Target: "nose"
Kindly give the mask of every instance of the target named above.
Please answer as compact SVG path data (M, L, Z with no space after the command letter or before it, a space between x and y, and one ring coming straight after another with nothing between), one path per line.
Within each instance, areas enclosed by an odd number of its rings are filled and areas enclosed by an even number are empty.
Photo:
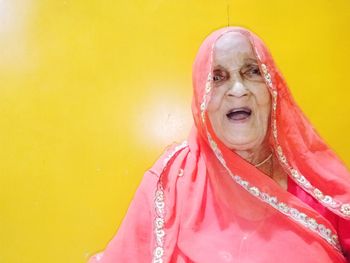
M242 82L243 81L239 78L236 78L231 85L227 93L228 96L241 97L248 95L249 91L248 90Z

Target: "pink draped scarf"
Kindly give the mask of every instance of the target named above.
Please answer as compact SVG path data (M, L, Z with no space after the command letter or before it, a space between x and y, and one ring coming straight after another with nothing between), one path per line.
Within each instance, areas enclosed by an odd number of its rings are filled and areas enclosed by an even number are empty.
M350 227L350 175L345 166L318 135L294 101L282 76L276 67L268 50L260 39L250 31L239 27L225 27L210 34L201 45L193 66L193 87L194 91L192 109L195 124L192 129L187 141L169 148L145 174L118 232L108 245L104 251L90 258L90 263L143 262L174 262L178 263L193 262L205 263L222 262L296 262L300 263L321 262L347 262L345 257L350 249L350 231L348 227L337 228L337 220ZM270 143L280 163L303 198L283 189L270 178L228 148L215 136L207 114L207 107L212 91L212 81L211 77L214 43L224 34L231 31L239 32L248 38L252 46L260 68L272 98ZM321 212L320 207L330 213L336 224ZM315 205L305 202L306 198L317 200Z

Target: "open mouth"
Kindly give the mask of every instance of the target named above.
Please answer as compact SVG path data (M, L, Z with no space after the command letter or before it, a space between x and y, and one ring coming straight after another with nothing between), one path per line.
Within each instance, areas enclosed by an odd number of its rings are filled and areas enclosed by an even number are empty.
M228 111L228 112L226 115L228 119L235 121L241 121L247 119L251 116L252 112L252 110L248 107L241 107L239 108L234 108Z

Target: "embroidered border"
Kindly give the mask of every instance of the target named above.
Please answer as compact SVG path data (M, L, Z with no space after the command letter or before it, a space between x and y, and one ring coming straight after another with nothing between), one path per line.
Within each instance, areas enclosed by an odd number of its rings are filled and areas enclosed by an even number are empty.
M274 208L285 215L301 224L305 227L311 230L319 235L338 251L341 252L341 247L339 243L338 236L334 233L330 229L325 227L323 224L319 224L314 218L308 216L297 209L290 206L282 202L279 202L278 198L274 196L270 196L268 193L262 192L259 188L252 185L247 181L242 179L240 176L233 174L226 164L221 152L217 146L216 142L212 138L209 132L207 132L208 139L213 150L216 156L221 163L228 172L232 179L238 184L245 189L254 196L267 203Z
M313 196L323 204L332 210L338 211L347 217L350 217L350 204L346 203L342 204L341 202L335 200L330 196L325 194L317 188L312 185L309 181L294 168L290 165L278 141L278 135L276 119L277 99L278 95L277 90L273 87L271 77L267 69L266 65L262 63L261 66L265 79L269 87L272 88L272 94L273 102L272 107L273 111L272 116L272 131L276 149L280 162L287 168L292 179L299 185L307 192Z
M205 123L205 116L208 100L207 102L209 92L210 94L212 83L211 85L212 78L210 72L207 79L205 93L202 99L201 107L201 112L202 120L206 130L209 143L216 156L234 181L245 189L254 196L265 202L274 208L305 227L316 233L326 241L334 248L341 253L341 248L337 234L333 233L330 228L326 228L323 224L319 224L315 219L310 217L296 209L282 202L278 201L277 197L271 196L267 193L263 192L257 187L250 185L248 181L242 180L238 175L234 175L227 166L222 154L216 143L212 138ZM278 94L277 91L273 85L271 77L267 70L266 64L261 64L261 68L263 71L265 80L267 84L272 90L273 104L272 102L273 116L273 135L277 143L277 129L276 120L277 98ZM282 150L281 146L277 144L277 150L280 161L285 164L288 164L286 157L282 154ZM293 175L296 171L294 168Z
M155 208L156 216L154 220L154 226L155 242L156 246L153 251L153 258L152 263L163 263L164 247L164 238L165 234L164 227L164 217L165 211L164 192L162 187L159 183L157 187L158 188L155 195Z
M153 224L154 233L155 237L155 247L153 251L153 256L152 263L163 263L164 249L164 244L165 232L164 228L165 222L164 217L165 219L165 211L164 192L163 188L161 184L160 179L162 173L166 168L169 162L174 156L178 152L188 146L187 140L176 146L168 155L163 162L163 166L161 174L160 173L158 182L157 189L155 193L154 206L155 204L155 213L156 215Z

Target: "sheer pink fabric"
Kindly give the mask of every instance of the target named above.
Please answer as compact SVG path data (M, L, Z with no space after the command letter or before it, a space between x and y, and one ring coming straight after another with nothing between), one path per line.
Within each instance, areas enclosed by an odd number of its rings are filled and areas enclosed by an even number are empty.
M347 262L345 257L350 245L349 221L350 215L350 175L344 165L316 133L292 98L285 81L276 67L267 49L260 39L248 30L237 27L227 27L218 30L209 35L201 45L193 66L193 84L194 92L192 110L195 123L186 144L178 145L170 148L145 175L119 230L103 252L90 258L90 263L101 262L105 263L126 262L198 262L202 263L223 262ZM283 190L274 181L226 147L216 138L208 119L206 108L211 92L211 79L213 47L216 40L228 31L237 31L245 35L251 43L273 100L271 112L271 128L270 139L271 145L294 186L292 190Z

